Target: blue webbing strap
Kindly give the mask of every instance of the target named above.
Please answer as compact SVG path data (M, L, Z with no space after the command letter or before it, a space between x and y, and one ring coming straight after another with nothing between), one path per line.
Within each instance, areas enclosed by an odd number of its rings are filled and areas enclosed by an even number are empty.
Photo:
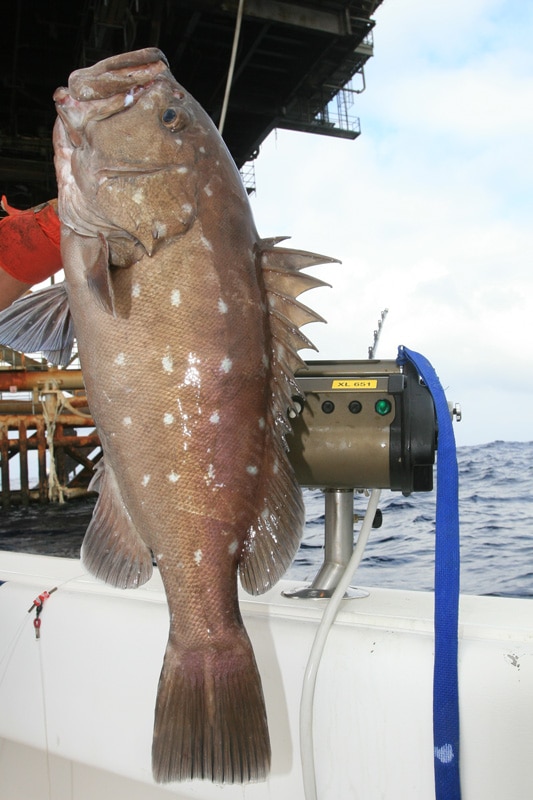
M435 606L434 617L435 639L433 702L434 763L436 800L461 800L459 767L459 709L457 660L458 652L459 568L458 472L455 441L450 413L445 395L435 370L425 357L400 345L398 352L397 364L411 362L427 386L433 398L438 424L435 569Z

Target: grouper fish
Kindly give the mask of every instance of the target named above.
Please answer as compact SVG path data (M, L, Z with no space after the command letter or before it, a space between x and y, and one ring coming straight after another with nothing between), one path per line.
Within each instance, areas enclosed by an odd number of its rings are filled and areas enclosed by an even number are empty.
M156 47L115 56L71 74L67 88L59 88L54 96L58 115L54 140L65 283L16 302L3 316L0 339L16 347L22 334L28 350L28 319L36 330L31 350L45 350L51 359L66 364L75 334L89 402L104 452L92 485L100 494L82 546L82 562L93 575L117 587L135 587L150 579L154 559L164 582L170 616L169 636L157 694L152 751L153 775L157 782L202 778L223 783L256 781L266 778L270 765L270 744L260 676L238 606L237 574L248 593L262 593L274 585L294 558L303 526L303 500L286 452L287 413L295 393L294 370L303 364L296 351L311 345L299 326L320 318L294 298L322 282L301 272L304 267L335 260L279 245L282 240L259 238L241 178L210 117L171 74L165 57Z

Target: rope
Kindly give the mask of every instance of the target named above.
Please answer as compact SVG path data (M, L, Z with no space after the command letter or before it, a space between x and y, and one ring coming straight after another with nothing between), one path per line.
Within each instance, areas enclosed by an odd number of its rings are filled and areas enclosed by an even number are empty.
M46 436L50 458L48 482L48 495L50 501L58 499L60 504L64 502L64 493L57 474L55 462L54 439L57 418L59 414L60 405L58 401L58 395L62 393L56 388L52 387L56 384L50 383L46 387L42 394L42 402L43 416L46 428Z
M220 134L222 135L225 123L234 71L235 67L236 57L244 6L244 0L239 0L239 4L236 21L230 64L227 78L225 92L218 129Z
M424 356L400 346L397 360L399 364L412 363L427 386L434 400L438 426L435 570L435 604L434 617L435 639L433 705L434 764L436 800L461 800L459 761L459 727L458 656L458 623L460 580L459 523L458 506L458 472L455 442L451 418L446 397L435 370Z
M49 381L41 393L43 416L45 422L48 447L50 458L48 482L48 493L50 502L57 499L62 504L65 500L65 488L60 484L56 469L54 447L54 439L57 419L64 409L79 417L90 419L91 415L80 411L72 406L67 397L58 387L55 381Z

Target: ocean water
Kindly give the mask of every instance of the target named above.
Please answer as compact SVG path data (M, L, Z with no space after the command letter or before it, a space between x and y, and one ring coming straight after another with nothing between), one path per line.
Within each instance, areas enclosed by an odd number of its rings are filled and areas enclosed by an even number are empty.
M459 506L461 541L461 591L468 594L533 597L533 442L523 443L497 441L489 444L458 448L459 482L460 491ZM405 498L401 493L383 491L380 500L383 522L380 528L372 530L363 560L351 585L424 590L433 589L436 493L415 493ZM80 545L94 506L94 499L84 501L3 512L0 517L0 549L43 553L78 558ZM306 527L300 549L287 575L289 579L311 581L323 562L324 530L324 495L319 491L304 490L306 510ZM353 511L361 517L365 514L367 499L364 495L356 495ZM354 528L357 537L360 523Z
M461 545L461 592L468 594L533 597L533 443L495 441L489 444L458 448L460 541ZM381 495L379 506L384 517L381 528L372 530L365 555L351 585L420 590L432 590L434 565L436 492L418 493L405 497L400 493L384 490ZM305 490L307 521L302 545L288 574L289 578L311 581L323 560L324 500L322 493ZM365 512L367 497L355 495L355 512L362 517Z

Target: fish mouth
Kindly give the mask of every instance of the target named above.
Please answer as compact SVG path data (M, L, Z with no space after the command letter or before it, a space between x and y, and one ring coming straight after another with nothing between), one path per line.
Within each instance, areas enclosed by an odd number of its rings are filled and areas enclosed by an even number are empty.
M96 177L99 185L115 179L134 178L162 173L189 170L185 165L173 164L156 167L158 166L130 165L122 167L103 168L96 171Z

